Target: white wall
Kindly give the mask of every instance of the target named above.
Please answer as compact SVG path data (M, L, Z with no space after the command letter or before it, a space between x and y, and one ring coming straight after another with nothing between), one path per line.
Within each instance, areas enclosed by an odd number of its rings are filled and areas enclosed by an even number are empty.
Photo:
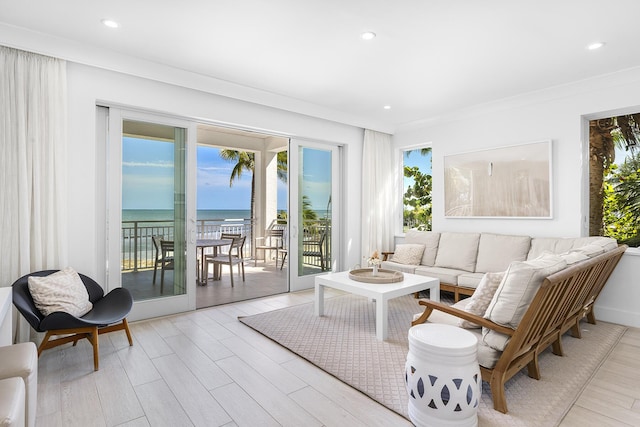
M395 132L394 143L398 149L431 142L433 149L433 228L437 231L478 231L511 234L524 234L538 237L549 236L577 237L583 234L587 195L584 177L588 134L585 118L604 117L603 112L640 111L640 67L600 77L479 106L408 129ZM453 219L444 217L443 204L444 199L443 172L443 156L483 149L536 141L552 139L553 149L553 219L544 220L490 219ZM640 327L640 305L629 305L629 295L639 284L632 271L640 271L640 256L625 255L622 264L603 291L596 307L596 315L603 319ZM606 310L598 309L606 303Z
M363 135L363 129L350 126L181 87L70 62L68 66L69 118L70 137L69 146L69 263L84 273L102 280L104 273L104 236L105 220L104 169L105 155L96 145L96 103L104 103L131 107L194 119L211 120L221 123L234 124L247 128L343 145L347 162L351 165L346 171L344 190L346 194L345 236L343 245L344 265L354 264L360 255L360 206L361 158Z

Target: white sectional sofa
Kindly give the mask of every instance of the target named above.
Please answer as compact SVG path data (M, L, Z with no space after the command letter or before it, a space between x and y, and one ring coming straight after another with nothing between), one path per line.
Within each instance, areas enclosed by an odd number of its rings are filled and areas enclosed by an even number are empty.
M546 252L571 255L575 261L583 260L616 248L618 243L613 239L604 237L559 238L540 238L521 235L508 235L488 233L441 232L428 232L411 230L406 233L404 243L397 245L394 252L384 253L382 268L438 278L441 282L441 290L453 292L458 302L460 295L472 295L485 273L501 272L507 270L512 261L526 261L534 259Z

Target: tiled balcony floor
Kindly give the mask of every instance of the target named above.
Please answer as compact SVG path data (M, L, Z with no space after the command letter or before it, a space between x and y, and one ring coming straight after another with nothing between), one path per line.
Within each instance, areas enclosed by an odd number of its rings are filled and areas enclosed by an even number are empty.
M228 266L222 266L222 276L220 280L214 280L210 271L206 285L196 285L196 308L201 308L258 298L288 292L288 264L281 270L278 263L277 269L274 261L267 262L259 261L255 267L253 260L246 260L245 265L245 279L244 283L238 273L237 266L234 266L234 287L231 286ZM161 297L160 287L160 271L158 269L155 286L153 282L153 269L135 272L124 273L122 278L123 286L131 291L135 300L140 300ZM173 271L166 271L162 296L172 295ZM319 268L310 268L305 268L305 273L321 272Z

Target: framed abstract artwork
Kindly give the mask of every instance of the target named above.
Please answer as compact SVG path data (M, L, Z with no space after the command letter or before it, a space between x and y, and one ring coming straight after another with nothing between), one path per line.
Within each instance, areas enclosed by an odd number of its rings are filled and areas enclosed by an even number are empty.
M548 219L552 218L552 177L551 140L444 156L445 198L445 217L454 218L486 217L503 218L525 218Z

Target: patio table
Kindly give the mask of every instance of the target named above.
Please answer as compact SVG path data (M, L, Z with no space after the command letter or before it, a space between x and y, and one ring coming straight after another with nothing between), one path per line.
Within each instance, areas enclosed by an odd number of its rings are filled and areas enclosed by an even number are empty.
M231 244L233 240L231 239L197 239L196 244L197 253L199 250L199 255L198 259L199 265L199 270L200 274L197 280L199 284L203 286L207 284L207 279L208 273L206 270L205 272L206 264L204 261L204 248L213 248L213 256L217 256L218 248L220 247L227 246ZM214 280L217 280L219 276L215 268L214 271Z

